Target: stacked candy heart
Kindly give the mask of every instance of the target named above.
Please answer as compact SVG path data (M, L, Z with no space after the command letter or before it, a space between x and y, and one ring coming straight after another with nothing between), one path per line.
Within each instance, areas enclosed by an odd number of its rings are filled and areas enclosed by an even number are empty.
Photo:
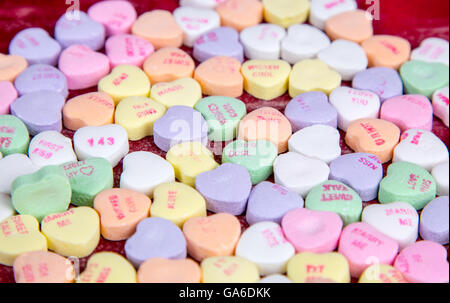
M344 283L357 280L362 283L449 282L449 270L445 246L449 241L449 155L447 147L433 132L433 114L449 126L448 41L431 37L412 52L408 40L388 35L374 35L370 18L351 0L184 0L174 12L155 10L139 15L128 1L100 1L74 20L64 14L56 24L54 39L43 29L31 28L19 32L11 42L8 55L0 55L0 177L0 264L13 267L16 282L269 282L321 282ZM97 249L100 241L115 241L124 245L125 256ZM68 257L89 258L85 270L77 277ZM288 92L292 99L285 108L271 108L272 100ZM153 141L155 154L135 147L138 140ZM247 106L239 99L245 92L262 101ZM250 226L244 231L237 216L244 216ZM72 91L94 87L98 90L80 94ZM116 166L121 178L114 180L113 170Z

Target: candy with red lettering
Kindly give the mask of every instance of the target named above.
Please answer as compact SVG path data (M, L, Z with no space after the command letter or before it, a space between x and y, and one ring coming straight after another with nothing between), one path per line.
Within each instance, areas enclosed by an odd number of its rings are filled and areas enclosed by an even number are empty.
M436 242L445 245L449 243L449 196L442 196L430 202L423 210L420 217L420 235L424 240L428 240Z
M26 126L21 120L14 116L10 115L0 115L0 151L3 156L19 153L23 154L27 154L28 147L29 143L29 135L28 130Z
M202 276L202 283L255 283L260 280L260 276L258 268L255 264L246 259L235 256L228 256L224 257L211 257L203 260L201 264Z
M121 255L113 252L99 252L91 256L88 260L86 270L77 277L76 283L137 283L137 278L136 271L132 264Z
M33 163L26 155L22 154L12 154L1 159L0 160L0 171L9 173L0 174L0 193L9 194L13 182L16 178L20 176L34 173L38 169Z
M69 162L77 161L77 158L72 147L72 143L71 140L60 133L55 131L45 131L34 137L30 143L29 152L29 156L34 165L40 168L49 165L60 165Z
M150 97L153 100L158 102L168 108L174 106L181 105L193 107L202 99L202 89L199 83L195 80L191 78L183 78L170 82L162 82L158 83L152 87Z
M219 27L204 34L197 39L193 47L193 56L197 61L202 62L216 56L224 56L233 57L242 63L244 59L244 50L239 41L239 33L231 27Z
M442 196L448 196L449 194L449 161L447 161L439 164L432 169L432 175L434 178L437 184L437 195Z
M0 193L0 222L14 215L15 213L15 211L12 205L11 198L8 194L2 193Z
M10 113L10 105L16 100L18 96L18 91L17 93L16 89L12 83L8 81L0 81L0 91L2 91L2 95L0 97L0 115L5 115Z
M382 264L373 264L366 269L362 274L359 279L358 283L408 283L399 270L390 265Z
M132 35L126 34L121 35L116 35L111 37L106 41L105 46L105 52L108 57L110 61L111 67L113 68L119 65L132 65L142 67L146 59L154 52L154 48L152 44L146 40L140 37Z
M369 60L369 66L372 67L380 66L385 67L389 67L395 69L399 69L403 64L409 60L411 48L409 41L401 37L388 35L375 35L362 42L361 44L366 53Z
M244 47L246 58L254 60L276 60L280 58L281 46L281 42L286 35L285 29L275 24L260 24L244 29L240 34L240 40Z
M449 127L449 88L447 85L446 87L438 90L434 93L432 99L434 115L442 120L444 124L448 127Z
M420 46L412 51L411 56L411 60L417 60L429 62L436 62L445 64L449 66L449 41L440 38L432 37L426 39L422 41Z
M129 33L134 22L136 21L137 15L136 11L134 7L130 2L126 1L118 0L103 2L98 2L91 6L87 12L90 18L104 25L106 32L106 36L111 36L119 34L124 34Z
M355 75L353 79L352 84L353 88L361 90L368 90L373 92L380 97L381 103L388 99L399 96L403 94L403 85L402 80L398 72L392 68L382 67L373 67L366 70L362 71Z
M344 12L356 10L358 6L355 0L312 0L311 5L309 18L309 22L316 27L322 30L326 29L325 28L326 21L330 18L336 15Z

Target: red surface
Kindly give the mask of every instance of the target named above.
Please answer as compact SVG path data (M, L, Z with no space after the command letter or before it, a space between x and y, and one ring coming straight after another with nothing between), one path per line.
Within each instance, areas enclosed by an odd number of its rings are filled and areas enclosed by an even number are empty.
M449 40L449 0L358 0L360 7L366 9L372 6L374 2L379 2L380 19L374 21L375 34L388 34L401 36L409 40L413 48L417 47L424 38L431 37L439 37ZM9 42L18 31L30 27L41 27L53 34L54 26L57 20L69 7L64 0L0 0L0 53L7 53ZM140 14L153 9L164 9L172 11L178 6L178 0L130 0ZM283 111L290 98L286 95L271 101L264 101L258 100L245 93L240 99L246 103L249 112L263 106L271 106ZM137 151L148 151L165 156L153 143L153 138L149 137L137 142L130 142L130 152ZM124 242L113 242L102 239L96 251L113 251L124 255ZM433 126L433 132L449 146L449 130L440 120L435 119ZM14 281L11 267L0 266L0 282L6 283ZM98 0L80 0L81 10L85 11ZM122 170L121 162L115 169L115 186L119 187L119 177ZM343 141L345 134L341 132L342 140L341 144L344 154L353 152ZM72 91L69 98L86 92L95 91L95 88L82 91ZM80 260L80 270L84 270L88 257ZM220 156L222 146L211 146L212 149ZM74 132L63 130L63 134L71 138ZM240 217L243 228L247 227L244 217ZM220 157L216 157L219 162ZM374 201L370 203L378 203Z

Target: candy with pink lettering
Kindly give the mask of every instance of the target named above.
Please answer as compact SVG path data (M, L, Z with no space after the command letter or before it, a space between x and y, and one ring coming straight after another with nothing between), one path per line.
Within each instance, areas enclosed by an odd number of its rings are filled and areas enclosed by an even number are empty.
M0 81L0 90L2 93L0 96L0 115L5 115L10 113L10 105L16 100L18 96L18 91L17 93L16 89L12 83L8 81Z
M432 99L434 114L436 117L440 118L447 127L449 127L449 88L447 85L446 87L438 90L434 93Z
M412 51L411 56L411 60L417 60L429 62L437 62L449 65L449 41L440 38L432 37L423 40L420 46Z
M322 30L326 29L325 28L326 21L330 18L336 15L344 12L356 10L358 6L355 0L312 0L311 5L309 18L309 22L316 27Z
M0 160L0 171L9 173L4 173L0 174L0 193L10 194L11 186L13 182L17 177L34 173L38 169L33 163L26 155L18 153L19 154L12 154L1 159Z
M281 50L281 42L286 35L286 30L280 26L273 24L260 24L255 26L244 29L240 34L240 40L244 47L246 58L253 60L276 60L280 58Z
M143 66L145 60L154 52L154 48L152 44L146 40L140 37L132 35L126 34L121 35L115 35L111 37L106 41L105 46L105 51L110 61L111 67L113 68L119 65L134 65L139 67Z
M447 161L439 164L432 169L432 175L434 178L437 184L437 194L440 196L448 196L449 194L449 161Z
M5 156L18 153L25 154L27 153L29 142L29 134L26 126L21 120L14 116L10 115L0 115L0 151L4 157Z
M106 31L106 35L110 36L129 33L133 24L136 20L137 16L137 13L134 7L130 2L126 1L121 1L115 0L113 1L104 1L98 2L91 6L87 12L90 18L104 25Z
M233 57L243 63L244 57L244 50L239 41L239 33L234 29L230 27L219 27L204 34L197 39L193 47L193 56L197 61L202 62L216 56L224 56Z
M0 193L0 222L14 215L15 213L15 211L12 205L11 199L10 195L4 193Z
M366 70L362 71L355 75L353 79L352 84L353 88L363 90L368 90L373 92L377 94L380 98L381 102L383 102L387 99L402 95L403 93L403 83L401 78L398 72L392 68L382 67L374 67Z
M69 162L78 161L73 149L71 140L60 133L55 131L46 131L37 135L31 140L29 148L29 156L34 165L40 168L49 165L60 165Z
M424 240L428 240L436 242L445 245L449 243L449 196L442 196L430 202L423 210L420 217L420 235Z

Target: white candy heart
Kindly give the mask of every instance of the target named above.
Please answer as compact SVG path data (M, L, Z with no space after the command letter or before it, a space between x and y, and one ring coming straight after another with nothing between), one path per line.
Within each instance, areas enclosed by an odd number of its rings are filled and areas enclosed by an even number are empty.
M154 188L161 184L175 181L175 174L174 169L170 163L158 155L148 152L135 152L127 155L123 161L123 172L120 179L120 187L123 188L131 189L151 197L153 193Z
M299 194L304 198L305 198L312 188L328 180L330 170L327 164L323 161L307 157L297 153L290 152L278 156L274 163L274 169L275 183L283 186Z
M366 118L378 118L381 104L378 95L369 91L355 89L347 87L337 87L330 95L329 100L338 113L338 127L344 131L347 131L348 126L355 120Z
M328 164L341 155L340 140L340 135L338 130L328 125L314 125L302 129L295 133L289 140L289 151L298 153L311 158L322 160Z
M438 90L433 94L433 98L432 99L434 115L442 120L444 124L448 127L449 127L449 88L448 86L446 87Z
M260 222L249 227L242 235L236 248L236 256L244 258L252 262L258 266L261 275L268 275L278 273L285 273L287 263L295 254L295 249L285 238L281 228L277 223L271 222Z
M277 60L280 58L281 42L286 35L285 29L277 25L271 24L260 24L255 26L244 29L240 35L240 40L244 47L246 57L250 59L259 60Z
M443 39L439 38L428 38L423 40L420 46L414 50L412 52L411 56L411 60L419 60L429 62L436 62L445 64L449 66L449 42Z
M25 155L21 154L12 154L0 160L0 193L10 194L11 186L14 180L19 176L31 174L37 171L38 167L34 165L32 161Z
M29 150L29 157L35 166L40 168L49 165L60 165L69 162L77 162L77 157L74 152L71 140L60 133L56 131L45 131L35 136L30 143Z
M272 275L270 275L266 277L261 279L258 283L293 283L289 278L284 275L276 274Z
M449 154L446 145L433 133L425 130L415 129L406 130L402 135L402 141L397 146L394 151L394 155L393 162L410 162L418 165L430 171L437 165L443 162L447 162L449 159Z
M325 27L326 21L330 18L336 15L344 12L356 10L357 8L357 4L355 0L312 0L311 3L309 22L316 27L324 31Z
M448 196L449 194L449 161L439 164L433 168L432 172L432 176L433 176L437 184L438 192L437 191L438 196Z
M282 59L292 64L294 64L302 60L314 58L321 51L330 46L330 40L327 35L315 27L305 24L297 24L289 27L287 35L283 40L281 44L281 55Z
M175 19L183 31L184 33L184 44L189 47L192 47L197 39L201 36L207 32L220 26L220 17L216 11L209 9L192 7L188 6L184 6L176 9L173 13Z
M362 221L372 226L379 231L397 241L401 249L402 249L416 242L418 235L418 231L419 217L417 211L409 203L403 202L394 202L387 204L375 204L365 207L362 216Z
M11 198L8 194L0 193L0 222L14 215L15 213L15 211L13 207L11 202Z
M213 9L219 4L225 1L226 0L180 0L180 6L188 6L200 8L206 8Z
M335 40L329 47L319 52L317 58L323 61L342 76L342 80L347 81L351 81L356 74L366 69L368 65L368 58L363 48L358 44L354 42L345 40Z
M114 168L129 151L129 144L127 132L122 126L113 124L114 125L110 125L95 127L84 127L75 132L73 139L75 150L79 160L86 160L90 158L98 157L103 158L109 161Z

